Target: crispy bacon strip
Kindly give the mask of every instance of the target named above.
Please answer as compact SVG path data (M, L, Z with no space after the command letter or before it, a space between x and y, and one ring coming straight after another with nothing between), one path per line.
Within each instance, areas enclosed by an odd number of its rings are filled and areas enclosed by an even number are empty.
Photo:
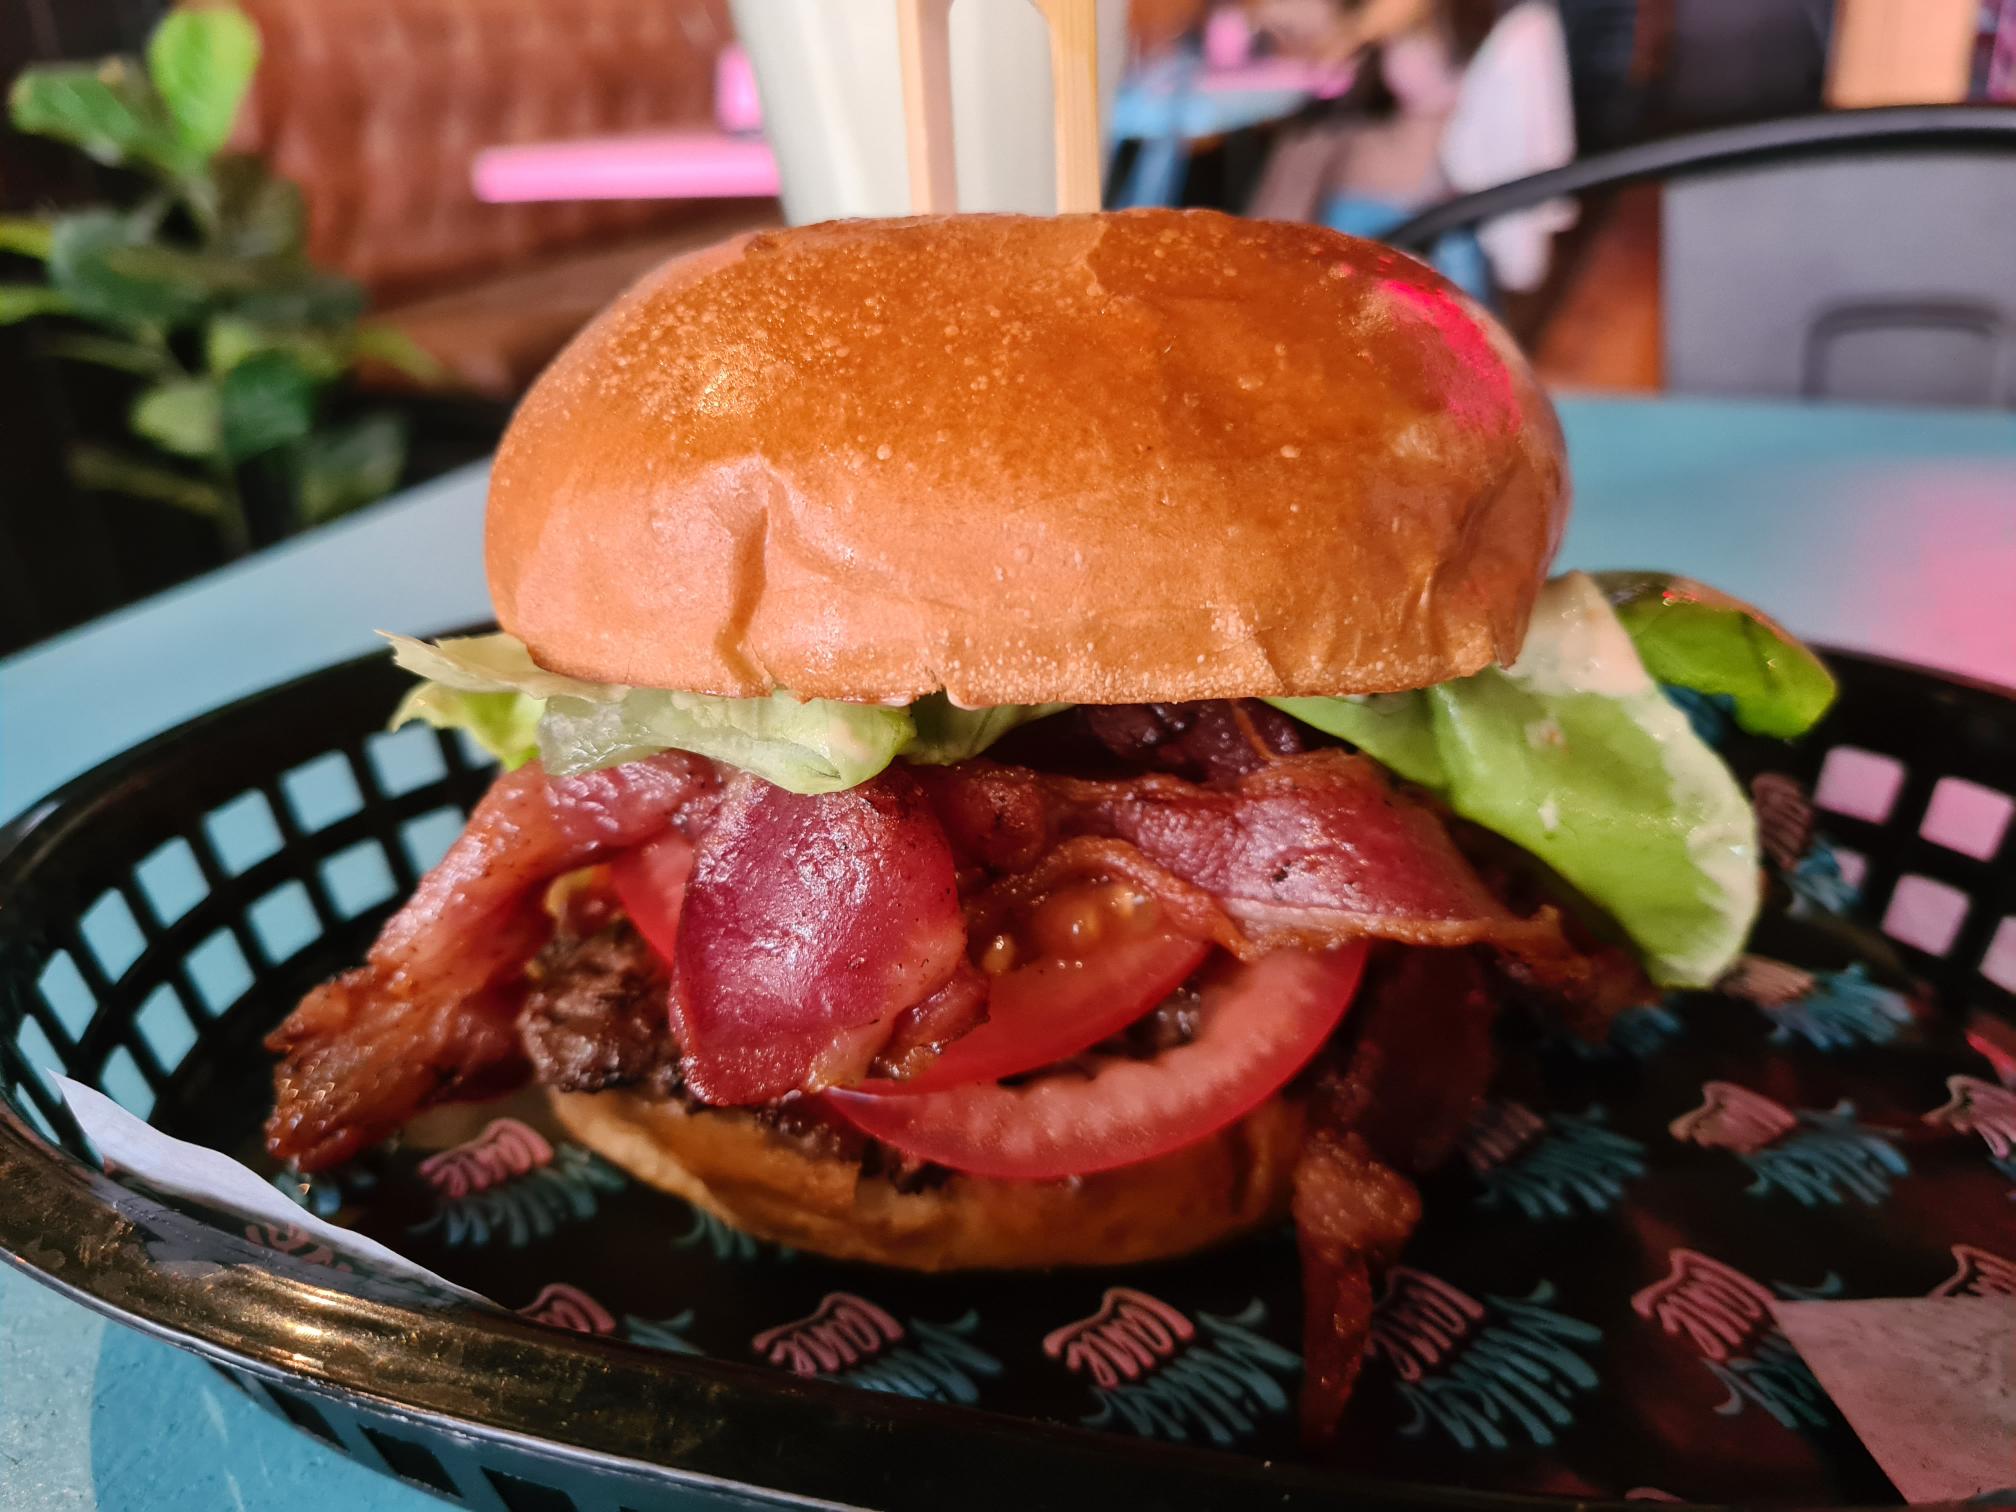
M1052 806L1041 774L1029 769L976 758L950 766L921 766L911 772L939 821L961 870L982 877L989 873L1022 873L1036 864L1055 840Z
M917 784L905 770L890 770L848 791L812 796L792 794L753 777L737 776L699 844L682 914L671 994L671 1014L687 1083L703 1101L733 1105L763 1104L791 1092L859 1080L890 1038L898 1014L940 992L964 961L965 934L950 848Z
M933 1061L942 1047L986 1020L989 990L987 977L962 957L947 982L929 997L900 1013L871 1070L875 1075L901 1080L918 1073Z
M1264 946L1329 943L1341 937L1371 936L1435 948L1491 942L1516 952L1560 938L1559 922L1548 914L1521 920L1491 895L1453 844L1436 814L1396 792L1381 767L1362 757L1328 749L1282 759L1244 777L1229 789L1210 789L1166 778L1143 777L1121 785L1048 778L1062 830L1116 836L1215 897Z
M1221 700L1190 703L1083 707L1078 713L1086 734L1119 760L1138 767L1214 783L1230 782L1278 758L1307 749L1308 728L1259 700Z
M550 934L551 924L538 907L538 892L551 878L703 815L719 783L711 763L677 752L599 772L550 780L536 763L499 778L475 809L463 834L384 929L362 966L318 988L266 1039L267 1048L282 1056L267 1137L270 1153L311 1170L333 1165L388 1136L427 1104L507 1090L526 1074L514 1023L522 998L522 968Z
M1305 1300L1304 1379L1300 1402L1303 1438L1318 1444L1333 1438L1363 1362L1372 1320L1375 1275L1394 1262L1421 1218L1420 1199L1411 1182L1374 1157L1362 1137L1325 1118L1320 1101L1293 1176L1292 1210L1296 1226Z
M1026 873L1086 836L1132 848L1107 856L1113 871L1150 886L1171 903L1203 894L1235 924L1241 942L1222 941L1243 955L1287 945L1322 946L1365 936L1430 947L1490 946L1535 990L1566 1002L1577 1024L1601 1024L1611 1012L1652 995L1642 975L1623 952L1592 950L1570 939L1555 909L1516 915L1487 888L1433 809L1397 790L1377 764L1334 748L1274 757L1227 783L1201 785L1158 773L1113 781L1061 777L979 760L918 773L962 865L983 871ZM1157 877L1183 883L1181 895Z
M1419 1218L1419 1198L1405 1174L1425 1174L1446 1159L1482 1101L1496 1063L1490 1030L1499 1006L1471 950L1383 949L1375 958L1352 1012L1353 1036L1344 1065L1321 1073L1311 1093L1307 1138L1294 1173L1293 1203L1305 1294L1305 1372L1300 1411L1305 1438L1319 1446L1335 1435L1363 1359L1381 1274L1394 1263Z
M1374 956L1350 1015L1354 1030L1347 1067L1325 1084L1338 1120L1363 1137L1375 1156L1410 1176L1432 1172L1450 1155L1483 1102L1498 1061L1492 1030L1500 1008L1491 980L1471 950L1383 949Z
M720 784L714 765L702 758L669 751L648 759L571 777L549 778L535 762L499 778L479 802L462 834L385 928L366 959L396 987L424 981L429 994L454 995L473 990L526 958L516 928L537 911L537 891L559 874L654 838L677 822L692 825Z

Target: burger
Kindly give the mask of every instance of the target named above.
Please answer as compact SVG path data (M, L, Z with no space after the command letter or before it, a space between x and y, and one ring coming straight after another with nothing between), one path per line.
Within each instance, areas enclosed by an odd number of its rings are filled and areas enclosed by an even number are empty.
M387 924L363 965L314 990L267 1042L279 1058L270 1152L312 1171L384 1142L425 1106L539 1085L572 1138L735 1227L812 1252L921 1270L1095 1265L1181 1255L1293 1218L1305 1273L1308 1431L1334 1429L1361 1357L1376 1286L1420 1216L1412 1177L1448 1155L1488 1086L1501 1011L1593 1036L1621 1009L1718 978L1738 954L1760 900L1756 824L1743 792L1689 717L1707 707L1762 735L1798 734L1832 697L1825 669L1758 610L1656 573L1548 576L1570 505L1560 427L1532 372L1494 320L1432 271L1387 248L1313 227L1160 210L1044 218L979 216L837 223L744 237L660 268L585 329L527 395L490 479L485 558L501 634L394 646L420 681L395 717L465 731L503 766L455 845Z

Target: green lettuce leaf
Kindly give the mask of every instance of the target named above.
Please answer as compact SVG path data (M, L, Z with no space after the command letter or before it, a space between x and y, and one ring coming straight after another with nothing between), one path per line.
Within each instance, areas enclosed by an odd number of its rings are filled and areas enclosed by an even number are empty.
M928 696L913 703L909 711L916 733L900 753L909 762L925 764L949 764L975 757L1019 725L1068 709L1070 704L1004 705L972 710L957 707L942 693Z
M453 638L431 643L381 631L380 635L391 644L395 664L424 679L466 692L518 692L542 700L561 695L599 702L620 700L629 690L621 685L595 683L548 671L534 662L524 643L505 633Z
M1760 611L1713 588L1685 578L1647 572L1605 572L1592 577L1612 605L1650 675L1659 682L1730 698L1736 724L1751 733L1788 739L1803 734L1823 716L1837 694L1833 677L1815 654Z
M669 749L689 751L738 767L795 793L827 793L857 786L885 768L914 732L904 709L796 699L783 691L764 699L739 699L635 688L613 703L562 696L551 698L540 726L540 750L549 770L565 774L615 764Z
M517 692L469 692L434 682L421 682L408 691L387 726L393 730L416 720L441 730L458 729L466 731L477 744L508 770L514 770L538 756L538 727L545 708L543 701Z
M591 682L540 668L522 643L507 634L493 634L429 643L388 634L397 664L425 679L401 704L393 725L418 718L438 728L462 728L509 768L540 755L549 770L564 776L674 749L690 751L739 767L796 793L824 793L855 786L880 772L898 755L918 764L949 764L978 754L1016 726L1069 707L1063 704L1011 705L968 711L935 694L905 709L822 700L801 700L781 691L766 698L739 699Z
M1585 574L1569 574L1546 585L1517 663L1413 693L1346 699L1273 699L1288 714L1349 741L1407 779L1437 792L1455 812L1513 841L1543 861L1611 917L1638 948L1654 980L1669 986L1706 986L1736 958L1761 901L1754 814L1732 774L1661 692L1602 592Z
M801 701L782 691L767 698L737 699L590 682L541 669L517 639L502 634L450 639L433 645L390 635L397 663L443 689L462 694L517 694L544 706L536 720L538 752L548 770L565 776L671 749L685 750L733 765L797 793L825 793L855 786L884 769L915 731L906 710L818 700ZM450 717L468 705L430 697L424 706Z

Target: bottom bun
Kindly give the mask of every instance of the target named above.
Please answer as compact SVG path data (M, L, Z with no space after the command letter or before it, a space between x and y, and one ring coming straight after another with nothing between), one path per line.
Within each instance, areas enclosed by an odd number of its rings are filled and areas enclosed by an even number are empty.
M815 1151L745 1112L693 1109L679 1103L606 1092L549 1094L556 1115L572 1137L640 1180L680 1197L740 1230L803 1251L915 1270L1009 1269L1122 1264L1188 1254L1286 1218L1304 1122L1301 1104L1278 1097L1209 1139L1151 1161L1068 1180L1022 1181L955 1175L924 1191L902 1191L885 1177L864 1174L855 1160Z

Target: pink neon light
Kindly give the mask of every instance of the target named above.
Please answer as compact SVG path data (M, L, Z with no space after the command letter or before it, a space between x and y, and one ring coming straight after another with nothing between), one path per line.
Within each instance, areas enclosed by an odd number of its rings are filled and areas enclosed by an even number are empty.
M779 176L775 156L768 143L711 133L664 133L492 148L479 153L471 174L476 197L489 203L613 199L768 198L779 193Z

